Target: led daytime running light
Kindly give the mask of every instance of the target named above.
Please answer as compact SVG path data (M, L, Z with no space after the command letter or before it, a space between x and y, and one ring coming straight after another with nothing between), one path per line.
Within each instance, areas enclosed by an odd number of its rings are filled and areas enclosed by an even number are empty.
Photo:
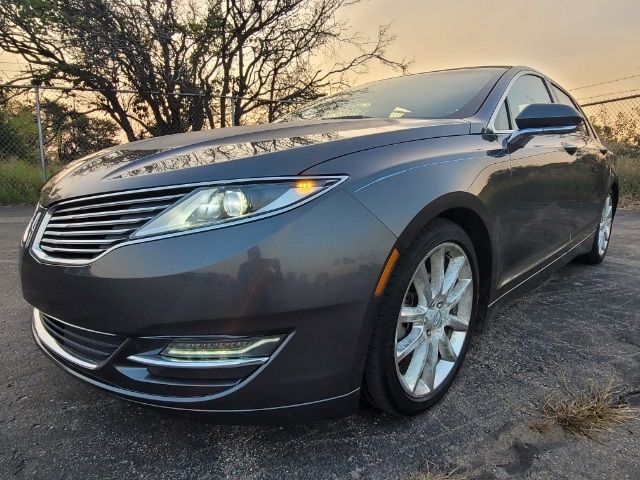
M171 342L162 350L161 355L169 357L188 359L204 359L237 358L267 356L273 352L282 339L281 335L267 337L240 339L214 339L210 340L196 339L176 339Z

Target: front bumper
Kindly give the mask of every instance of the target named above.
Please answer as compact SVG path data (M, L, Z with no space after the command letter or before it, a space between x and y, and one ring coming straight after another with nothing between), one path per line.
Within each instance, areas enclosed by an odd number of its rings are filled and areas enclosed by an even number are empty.
M383 264L397 238L346 192L338 191L318 201L274 217L228 228L122 246L87 266L69 267L39 263L25 247L21 257L21 274L24 298L36 308L33 321L35 340L54 361L76 377L126 399L165 408L215 413L220 421L264 420L293 421L342 415L352 411L356 405L371 326L369 314L374 307L373 291ZM253 364L174 369L135 362L136 355L156 354L174 337L256 336L280 334L284 340L267 360ZM119 336L124 342L103 362L91 368L68 357L43 334L41 313L76 327ZM248 259L249 250L260 252L260 258Z

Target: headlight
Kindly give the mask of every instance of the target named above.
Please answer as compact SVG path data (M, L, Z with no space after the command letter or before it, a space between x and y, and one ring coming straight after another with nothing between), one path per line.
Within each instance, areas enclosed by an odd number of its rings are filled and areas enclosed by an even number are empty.
M324 193L343 181L345 177L336 178L312 178L210 186L199 188L151 220L131 235L132 239L195 229L223 226L241 221L272 215L294 207Z

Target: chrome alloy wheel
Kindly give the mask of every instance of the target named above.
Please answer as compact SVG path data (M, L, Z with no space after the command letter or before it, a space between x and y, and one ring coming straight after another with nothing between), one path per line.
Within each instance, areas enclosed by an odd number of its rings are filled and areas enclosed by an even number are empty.
M429 252L418 266L406 291L396 328L395 352L396 370L403 389L411 396L418 399L429 395L445 380L456 364L468 332L473 306L473 273L467 255L461 247L453 243L444 243Z
M603 209L599 226L598 239L598 253L601 257L605 252L609 242L611 232L613 213L613 206L611 193L607 195Z

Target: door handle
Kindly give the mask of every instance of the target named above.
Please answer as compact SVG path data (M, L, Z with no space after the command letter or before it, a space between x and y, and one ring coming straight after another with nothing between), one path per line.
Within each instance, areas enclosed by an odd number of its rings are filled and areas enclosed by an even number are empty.
M563 141L562 145L563 147L567 152L568 153L572 155L576 153L578 148L577 146L569 143L564 143Z
M603 146L599 148L600 152L604 155L610 151L605 147Z

